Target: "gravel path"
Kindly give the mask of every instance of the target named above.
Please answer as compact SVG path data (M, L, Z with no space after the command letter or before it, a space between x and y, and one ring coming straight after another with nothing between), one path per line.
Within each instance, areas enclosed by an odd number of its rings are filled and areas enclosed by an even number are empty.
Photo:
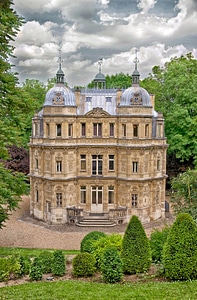
M13 247L36 248L56 249L75 250L79 250L81 241L86 234L91 231L96 230L103 231L107 233L111 233L115 232L123 234L126 228L126 225L122 225L109 228L99 227L101 228L95 227L81 227L70 225L49 225L43 222L40 222L31 218L29 215L29 197L23 197L23 201L20 203L20 207L11 215L9 220L5 223L5 227L2 229L0 229L0 247ZM171 218L167 218L167 219L155 222L151 224L147 224L144 226L147 234L149 235L153 228L158 228L164 225L172 222Z

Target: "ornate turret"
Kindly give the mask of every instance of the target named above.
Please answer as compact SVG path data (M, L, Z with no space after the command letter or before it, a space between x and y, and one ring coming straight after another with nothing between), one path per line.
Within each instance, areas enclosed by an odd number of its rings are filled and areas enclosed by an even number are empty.
M103 62L103 60L101 57L98 62L99 69L99 73L97 73L97 76L96 74L94 81L96 90L97 89L104 89L106 86L106 80L104 74L101 73L102 66Z

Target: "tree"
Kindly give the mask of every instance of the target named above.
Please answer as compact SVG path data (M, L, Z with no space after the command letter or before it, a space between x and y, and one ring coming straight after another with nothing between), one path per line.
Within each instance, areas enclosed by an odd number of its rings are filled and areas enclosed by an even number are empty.
M182 212L189 213L196 221L197 219L197 170L193 170L189 169L189 170L183 173L181 173L176 177L171 180L171 183L172 191L170 200L172 204L173 211L177 214L181 213Z
M190 215L186 213L180 213L177 217L168 235L166 243L163 250L162 259L165 275L168 278L175 280L189 280L197 278L197 229L196 225L194 221Z
M197 124L197 60L189 53L185 56L171 58L171 61L166 63L164 67L155 66L152 71L147 80L144 80L148 91L151 92L151 86L155 80L157 83L158 90L154 88L153 92L156 94L156 109L163 112L165 120L165 131L169 147L168 152L171 156L170 159L174 156L180 160L187 162L192 159L193 163L197 165L197 133L195 129ZM156 86L156 82L152 87Z
M121 255L123 263L123 272L128 274L132 274L141 273L148 270L151 264L151 251L149 241L147 237L143 227L140 221L137 216L133 215L126 229L125 233L123 237L122 247L122 251Z
M22 19L17 14L10 6L14 3L10 0L6 0L0 2L0 61L0 126L1 129L0 134L1 145L0 143L0 157L1 161L8 157L7 147L8 145L17 144L20 140L20 136L19 132L21 127L19 118L21 106L24 106L20 99L20 95L18 95L18 90L16 86L17 82L16 74L11 73L11 66L9 62L9 58L12 54L14 48L10 42L13 41L22 23ZM21 198L21 195L27 193L28 189L24 175L18 173L14 173L4 168L4 164L0 163L0 229L8 218L10 213L16 208Z

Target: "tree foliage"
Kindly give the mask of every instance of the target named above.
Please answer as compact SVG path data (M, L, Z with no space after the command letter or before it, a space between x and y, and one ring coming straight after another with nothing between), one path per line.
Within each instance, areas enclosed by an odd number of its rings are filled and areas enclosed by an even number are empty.
M185 173L181 173L176 177L171 180L172 191L170 200L172 204L173 210L176 214L183 212L188 213L196 220L197 220L197 172L196 168L195 170L188 169Z
M9 62L9 58L12 54L14 49L11 44L20 28L22 21L17 14L11 7L12 1L6 0L0 2L0 21L1 19L0 28L0 100L0 141L1 139L0 148L0 156L1 162L8 157L7 146L19 143L20 141L21 125L20 120L21 108L25 106L21 101L20 95L18 93L18 88L16 87L17 81L16 74L11 73L11 66ZM25 177L18 173L12 173L8 170L4 168L4 164L2 162L0 165L0 229L3 225L4 221L8 219L9 213L17 207L21 195L27 193L27 186L24 182Z
M140 221L137 216L133 215L126 229L125 233L123 237L122 247L122 251L121 255L123 262L123 272L127 274L132 274L141 273L148 270L151 264L151 251L149 241L147 237L143 227Z
M183 161L189 161L191 158L196 165L197 161L197 131L195 130L197 123L197 61L189 52L186 56L176 57L173 58L162 67L156 66L152 69L152 74L141 83L146 87L150 94L153 92L156 96L156 110L163 112L165 120L165 131L169 145L168 153Z
M188 280L197 278L197 229L196 225L194 221L190 215L186 213L180 213L177 217L168 235L166 243L163 250L163 259L162 259L165 275L168 278L175 280Z

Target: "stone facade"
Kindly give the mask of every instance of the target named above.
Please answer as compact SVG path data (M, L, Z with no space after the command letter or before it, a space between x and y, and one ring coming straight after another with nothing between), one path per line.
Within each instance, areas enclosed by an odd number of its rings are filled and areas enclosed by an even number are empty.
M57 72L57 85L47 93L43 108L33 119L33 126L30 144L30 168L31 202L30 213L36 218L54 224L74 223L91 214L96 215L103 214L118 223L127 223L132 215L137 215L143 223L164 217L165 211L166 152L167 146L164 131L164 120L162 114L154 111L154 96L150 96L146 91L139 86L137 76L137 84L134 77L132 87L124 91L120 90L110 90L97 88L93 89L77 90L73 92L64 85Z

